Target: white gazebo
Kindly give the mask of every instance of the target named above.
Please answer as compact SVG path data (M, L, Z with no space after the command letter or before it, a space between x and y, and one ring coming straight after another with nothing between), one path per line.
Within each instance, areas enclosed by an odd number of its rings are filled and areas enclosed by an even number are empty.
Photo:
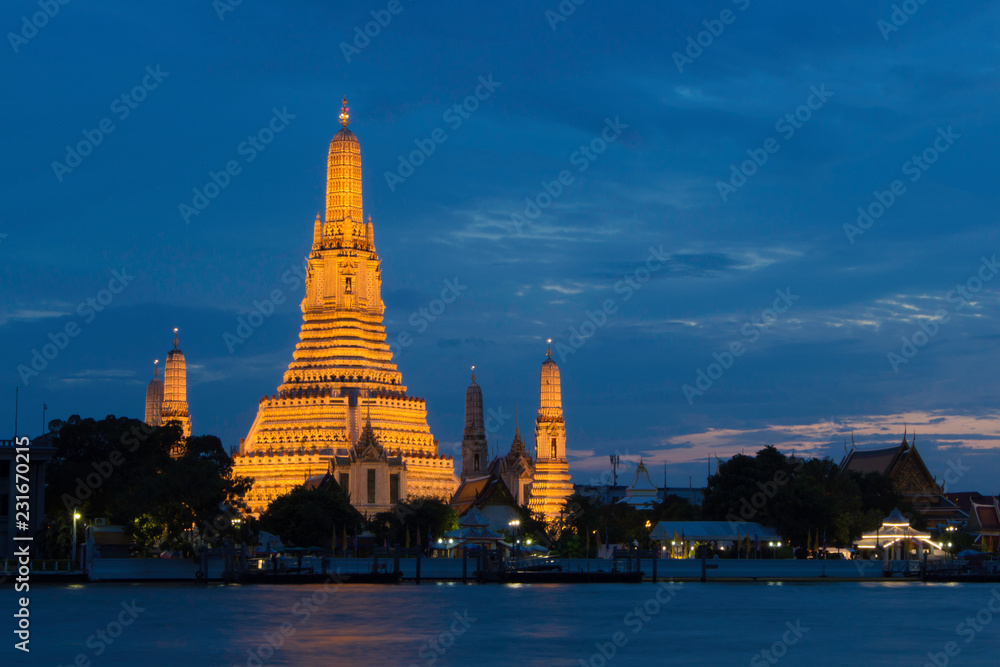
M923 558L923 548L929 548L932 556L934 549L943 550L943 546L932 541L930 533L921 532L911 527L909 521L897 508L893 510L891 514L883 520L882 526L874 532L863 535L858 545L859 549L872 549L881 548L885 549L885 558L893 560L909 560L911 543L915 548L917 561Z

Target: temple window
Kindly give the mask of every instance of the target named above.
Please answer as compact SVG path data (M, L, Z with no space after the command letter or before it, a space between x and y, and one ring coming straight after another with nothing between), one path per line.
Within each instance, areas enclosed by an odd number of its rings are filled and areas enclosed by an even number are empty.
M553 437L551 440L551 458L557 458L557 442L556 438Z
M474 456L474 471L477 472L480 470L480 456L477 452Z
M345 287L345 293L347 294L351 294L352 292L352 279L349 277L346 278Z
M375 504L375 488L376 484L375 480L376 476L376 471L373 469L367 469L367 504Z
M399 483L400 475L398 473L390 475L390 503L394 504L399 501Z
M350 477L348 473L343 472L339 474L339 482L342 490L349 496L350 492Z

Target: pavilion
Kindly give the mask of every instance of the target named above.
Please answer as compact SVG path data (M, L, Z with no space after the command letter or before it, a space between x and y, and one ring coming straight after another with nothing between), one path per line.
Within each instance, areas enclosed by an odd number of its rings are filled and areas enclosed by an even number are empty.
M757 545L764 543L781 542L781 538L773 528L752 522L720 521L660 521L650 531L650 540L662 542L662 549L666 549L668 541L673 548L669 551L672 555L680 544L682 553L686 553L685 545L693 543L720 542L736 543L750 539Z
M464 546L475 546L485 549L497 549L502 544L503 536L490 530L489 523L474 505L465 514L459 521L459 529L445 533L445 537L433 545L435 549L451 550L460 548Z
M916 559L920 560L923 556L923 551L925 547L930 549L930 555L934 554L934 549L943 550L943 546L932 541L930 533L919 531L911 527L909 521L898 508L893 510L891 514L883 520L882 526L874 532L863 535L861 540L858 544L859 549L870 549L883 548L887 559L892 555L892 560L908 560L911 553L911 544L915 548Z

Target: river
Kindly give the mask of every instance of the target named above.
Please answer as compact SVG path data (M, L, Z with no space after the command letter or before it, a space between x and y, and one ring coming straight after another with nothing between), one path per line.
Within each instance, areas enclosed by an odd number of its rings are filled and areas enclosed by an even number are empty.
M1000 586L984 584L930 584L882 581L829 583L707 583L620 585L471 585L451 584L251 586L139 584L35 585L31 591L31 656L13 649L11 616L16 594L9 588L0 591L0 609L6 624L0 664L107 665L496 665L712 664L717 665L996 665L1000 627L992 609L1000 610Z

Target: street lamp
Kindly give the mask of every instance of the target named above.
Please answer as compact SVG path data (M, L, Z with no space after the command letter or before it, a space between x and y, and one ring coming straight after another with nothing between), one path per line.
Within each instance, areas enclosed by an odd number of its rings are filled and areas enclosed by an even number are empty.
M77 558L76 554L77 534L76 522L81 518L80 513L74 510L73 516L72 533L71 564L75 570Z
M517 529L520 525L520 521L518 519L514 519L507 522L511 532L511 538L512 546L515 541L517 534ZM517 551L519 554L519 547ZM519 544L519 540L517 543Z

